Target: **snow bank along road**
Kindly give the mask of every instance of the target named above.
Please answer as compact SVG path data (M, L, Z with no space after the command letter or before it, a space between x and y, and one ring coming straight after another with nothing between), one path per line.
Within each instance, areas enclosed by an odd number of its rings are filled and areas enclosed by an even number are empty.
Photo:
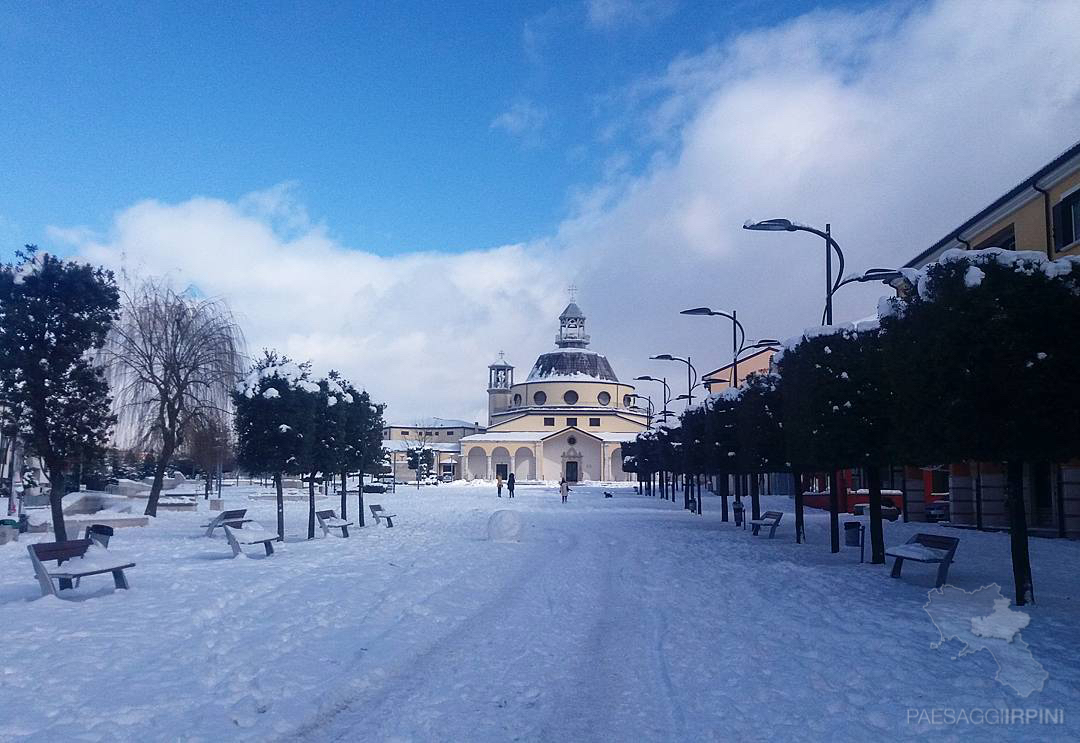
M578 487L564 506L553 488L521 488L512 502L482 487L441 486L368 497L398 513L394 528L358 528L352 538L303 541L305 505L288 503L288 540L270 559L232 559L224 538L199 537L207 513L165 513L152 528L118 530L112 549L134 558L130 591L113 592L108 577L89 578L68 599L40 598L23 541L0 547L0 621L7 632L0 650L0 740L412 740L416 741L887 740L939 735L966 738L1061 740L1080 737L1079 543L1036 539L1033 550L1038 606L1022 636L1050 676L1045 688L1024 700L994 680L996 665L986 652L955 658L959 647L932 649L938 633L923 608L935 571L913 564L897 582L883 568L857 564L857 550L829 555L825 515L810 512L808 545L793 545L790 514L771 541L719 522L717 498L708 498L704 517L688 515L674 504L621 491L605 500L600 489ZM908 708L1064 708L1064 726L908 725ZM1010 586L1007 536L953 531L962 541L949 582L971 590L994 581ZM489 542L486 520L498 507L518 510L525 525L519 543ZM226 502L273 526L273 500L249 498L258 488L232 488ZM946 531L942 526L887 524L887 542L895 545L917 530ZM766 506L790 511L790 499L769 498Z

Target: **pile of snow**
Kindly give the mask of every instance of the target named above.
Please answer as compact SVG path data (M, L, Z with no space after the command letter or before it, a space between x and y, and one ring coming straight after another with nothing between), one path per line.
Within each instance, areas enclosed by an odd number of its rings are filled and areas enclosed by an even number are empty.
M498 542L519 541L522 528L522 520L518 512L506 509L495 511L487 521L487 532L489 540Z

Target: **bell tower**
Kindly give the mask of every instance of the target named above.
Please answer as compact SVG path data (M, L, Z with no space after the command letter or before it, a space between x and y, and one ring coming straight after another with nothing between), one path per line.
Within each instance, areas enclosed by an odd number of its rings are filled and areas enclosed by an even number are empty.
M513 373L514 367L506 361L504 352L500 351L498 357L489 367L489 384L488 388L489 402L489 425L493 424L492 416L497 413L504 412L510 408L510 392L513 385Z

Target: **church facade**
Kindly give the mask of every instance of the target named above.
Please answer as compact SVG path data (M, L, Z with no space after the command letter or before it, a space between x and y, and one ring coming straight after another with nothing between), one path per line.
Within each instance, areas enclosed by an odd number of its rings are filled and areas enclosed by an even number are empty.
M524 383L514 381L514 368L502 356L489 366L488 392L489 414L487 432L460 439L462 468L466 479L489 479L514 473L517 481L623 481L630 478L622 470L622 443L632 440L646 428L646 415L636 405L634 386L620 382L606 357L589 349L590 338L585 332L585 317L577 304L572 301L560 315L554 350L539 355Z

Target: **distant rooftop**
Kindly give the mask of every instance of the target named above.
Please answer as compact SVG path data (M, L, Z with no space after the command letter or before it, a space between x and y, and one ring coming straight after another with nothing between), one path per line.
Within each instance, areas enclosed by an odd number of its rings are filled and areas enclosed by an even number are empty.
M446 419L435 417L418 419L410 422L398 422L387 424L388 428L425 428L423 429L474 427L478 426L477 422L472 422L459 419Z

